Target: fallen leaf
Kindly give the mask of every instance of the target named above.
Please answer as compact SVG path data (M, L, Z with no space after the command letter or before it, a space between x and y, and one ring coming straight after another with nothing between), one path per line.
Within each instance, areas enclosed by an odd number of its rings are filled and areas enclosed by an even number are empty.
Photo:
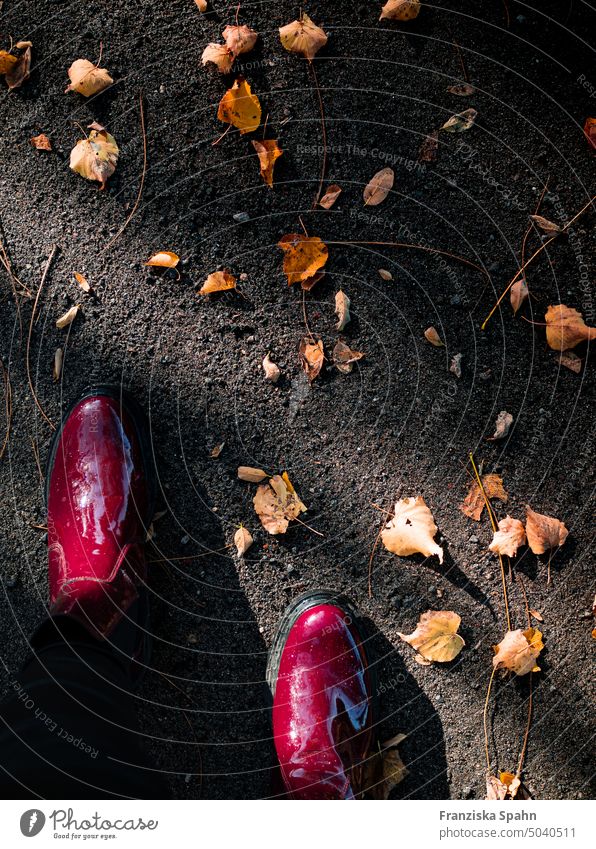
M73 276L79 285L82 290L86 292L90 292L91 288L86 278L81 274L77 272L73 272Z
M529 292L526 280L525 278L521 278L512 285L510 292L510 301L515 315L523 303L529 296Z
M418 154L418 161L429 163L436 161L438 154L438 131L435 130L424 138L420 146Z
M260 164L260 172L263 179L269 187L273 187L273 171L276 160L284 153L279 147L277 140L262 140L264 141L253 140L252 143L258 155Z
M241 54L249 52L254 48L258 35L253 29L246 25L239 25L237 26L227 25L223 31L222 35L226 45L231 54L234 58Z
M460 510L467 516L479 522L483 510L485 506L485 502L480 488L477 481L473 480L470 484L469 490L464 501L460 506ZM486 496L489 500L495 498L505 503L508 501L508 494L504 488L502 478L496 474L486 474L481 478Z
M455 95L464 97L469 96L475 93L475 87L468 83L460 83L448 87L447 90L450 93Z
M382 542L387 550L400 556L407 556L418 553L428 556L436 555L443 564L443 549L434 541L434 537L438 530L430 510L421 496L414 498L403 498L396 502L393 518L389 521L381 534Z
M5 73L5 80L9 89L13 90L20 87L30 76L30 67L32 55L31 51L32 43L28 41L18 42L15 46L23 51L20 55L16 57L16 61Z
M449 368L449 371L453 373L459 379L462 375L461 363L462 359L462 353L458 353L452 357Z
M255 131L259 127L261 120L261 107L258 97L252 93L250 86L243 77L238 77L231 88L226 91L219 105L217 117L223 122L233 125L243 134Z
M87 139L80 139L70 153L70 168L86 179L100 182L100 188L104 189L108 178L114 173L118 160L119 150L114 137L98 124L94 123L89 125L91 131Z
M114 80L105 68L100 68L90 61L85 59L79 59L74 61L68 70L68 74L70 82L64 92L74 91L86 97L89 97L97 94L113 84Z
M588 142L592 147L592 148L596 149L596 118L588 117L585 122L583 130L585 136Z
M281 371L277 365L270 359L270 355L268 353L264 358L262 362L262 366L265 373L266 379L275 384L281 375Z
M561 304L549 306L545 316L546 326L546 337L548 345L554 350L563 351L573 348L581 342L588 340L596 339L596 329L586 325L580 312Z
M408 772L396 747L406 739L405 734L398 734L381 745L379 750L370 755L365 762L363 780L364 793L367 798L377 800L387 800L395 787L404 779Z
M30 141L31 143L36 149L41 150L52 151L52 146L50 140L44 133L40 133L40 134L31 138Z
M420 11L421 5L420 0L388 0L382 8L380 20L387 19L405 21L413 19L417 17Z
M561 547L565 542L569 532L564 523L556 518L537 513L526 504L526 531L529 547L534 554L543 554L554 548Z
M300 54L311 61L319 50L327 43L328 38L324 31L314 23L306 13L302 12L300 18L279 29L280 38L283 46L287 51Z
M433 346L438 347L445 346L434 326L431 326L424 331L424 336Z
M324 359L324 351L322 339L314 342L312 337L306 337L301 340L299 350L299 354L303 368L311 384L319 374L323 365Z
M488 776L486 782L486 793L485 800L494 801L501 801L505 799L507 792L507 788L496 776Z
M197 5L199 12L203 12L207 11L207 0L195 0L195 4Z
M241 558L252 545L254 541L252 536L248 530L242 526L234 533L234 543L238 554Z
M393 276L391 272L385 269L379 269L378 271L381 278L386 281L390 281L393 280Z
M494 532L493 539L489 546L489 550L495 553L515 558L518 548L526 543L526 533L522 522L508 515L498 522L498 531Z
M372 178L366 186L363 193L365 205L372 206L379 205L386 198L394 183L395 175L393 169L386 167L377 172Z
M204 49L201 57L201 61L204 66L210 63L215 65L222 74L230 73L234 59L226 45L212 42L210 42ZM227 123L234 123L229 121Z
M507 437L514 419L512 415L504 410L499 412L495 426L495 432L492 437L488 437L486 441L498 441Z
M529 217L543 233L550 235L555 235L559 234L563 231L560 226L540 215L534 214Z
M455 114L448 119L442 126L440 129L452 133L460 133L469 130L473 125L476 119L478 113L475 109L470 108L460 113Z
M226 269L214 272L209 275L198 292L201 295L207 295L216 292L231 290L236 288L237 282L236 278Z
M299 234L287 234L279 241L278 245L284 252L283 268L288 280L288 286L299 282L303 288L310 289L315 281L319 279L319 270L326 264L328 257L328 249L325 243L318 237L314 236L310 237Z
M291 520L296 519L302 512L306 512L307 508L297 495L285 471L282 476L276 475L271 478L267 484L261 484L258 488L253 500L255 510L260 519L263 527L272 535L285 533Z
M460 653L465 644L464 640L457 632L461 622L461 617L452 611L429 611L422 615L414 631L408 635L398 632L398 636L417 650L420 655L427 660L439 662L450 662Z
M335 345L332 354L333 361L340 372L348 374L352 371L354 362L359 360L365 355L361 352L355 351L342 341L338 340Z
M68 326L73 322L77 315L80 309L80 305L77 304L73 306L56 321L56 327L59 329L63 329Z
M493 658L493 665L495 669L505 669L521 676L533 671L541 671L536 664L536 660L544 646L542 639L542 634L538 629L530 628L524 631L520 629L507 632L501 642L493 647L495 654Z
M335 184L329 186L322 198L320 199L319 204L322 208L328 209L332 207L336 201L342 191L341 187Z
M14 66L17 61L17 57L5 50L0 50L0 75L4 75L10 71Z
M268 477L267 473L261 469L252 467L240 466L237 471L238 479L254 483L259 483Z
M351 302L349 297L340 289L335 296L335 313L338 318L338 322L336 325L336 330L342 331L351 320L349 308Z
M543 617L540 613L540 612L534 609L530 609L530 613L532 617L538 621L542 622L544 621Z
M180 258L177 254L169 251L158 251L149 258L145 264L147 266L169 268L174 268L178 265Z
M219 458L221 454L226 443L224 442L218 444L211 450L209 454L210 458L215 459Z
M427 659L420 654L418 652L414 657L415 662L419 665L424 666L428 666L432 665L432 661Z
M53 366L53 379L56 383L60 378L62 370L63 360L63 350L59 347L55 352Z
M582 361L580 357L572 351L565 351L560 353L559 364L565 367L577 374L581 373Z

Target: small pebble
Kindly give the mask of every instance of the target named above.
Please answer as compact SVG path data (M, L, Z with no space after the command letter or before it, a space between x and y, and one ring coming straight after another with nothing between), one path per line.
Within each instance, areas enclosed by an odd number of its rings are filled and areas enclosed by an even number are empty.
M233 215L233 218L236 223L245 223L249 221L250 217L248 213L244 212L238 212Z

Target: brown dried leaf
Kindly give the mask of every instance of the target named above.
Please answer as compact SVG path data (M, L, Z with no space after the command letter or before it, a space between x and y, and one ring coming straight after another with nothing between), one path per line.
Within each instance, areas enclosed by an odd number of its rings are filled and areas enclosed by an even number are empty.
M198 292L201 295L207 295L215 292L226 291L236 288L237 282L236 278L231 274L229 270L226 269L214 272L209 275Z
M444 123L440 129L452 133L460 133L469 130L474 124L478 113L475 109L470 108L460 113L457 113L452 116Z
M485 799L491 801L501 801L505 799L507 792L507 786L494 776L488 776L486 783L487 789Z
M220 102L217 116L220 121L233 125L243 134L255 131L259 127L261 120L261 107L258 97L252 93L250 85L243 77L238 77L231 88L227 90Z
M460 510L467 516L479 522L485 503L480 487L475 479L470 484L468 493L464 501L460 506ZM504 488L502 478L496 474L485 474L481 479L486 495L489 500L495 498L505 503L508 501L508 494Z
M284 153L279 147L277 140L265 140L261 141L255 140L251 141L258 155L260 164L260 173L264 181L269 187L273 188L273 171L276 160Z
M253 29L246 25L241 25L237 26L227 25L223 31L222 35L226 45L230 53L234 58L241 54L249 52L254 48L258 35Z
M207 0L195 0L195 4L197 5L198 10L202 13L207 11Z
M332 207L336 201L342 191L341 187L335 184L329 186L322 198L320 199L319 204L322 208L328 209Z
M554 350L563 351L573 348L581 342L596 339L596 329L586 325L580 312L561 304L549 306L545 317L546 325L546 337L548 345Z
M393 280L393 276L391 272L385 269L379 269L379 274L382 279L386 281L390 281Z
M469 96L475 93L475 87L468 83L460 83L448 87L447 90L450 93L455 95L464 97Z
M413 647L425 660L440 662L450 662L460 653L465 644L464 640L457 632L461 622L461 617L452 611L433 611L429 610L421 616L416 628L411 634L407 635L398 632L398 636Z
M339 371L346 374L351 372L353 368L353 364L364 356L364 353L350 349L350 347L342 341L338 340L334 347L332 355L333 361Z
M259 483L268 477L267 473L261 469L252 467L240 466L237 471L238 479L253 483Z
M312 281L319 279L318 273L328 260L328 246L317 236L308 237L301 234L287 234L279 241L278 245L284 252L283 268L288 280L288 286L300 282L303 288L312 288Z
M554 548L561 547L565 542L569 532L564 523L556 518L537 513L526 504L526 532L529 547L534 554L543 554Z
M0 50L0 75L4 75L10 71L13 68L17 61L17 57L5 50Z
M215 459L219 458L222 452L225 445L225 441L216 445L212 449L209 454L210 458Z
M535 214L530 216L530 218L541 231L549 235L559 235L562 231L560 226L540 215Z
M515 315L523 303L529 296L529 292L526 279L522 278L514 283L510 291L510 301Z
M498 522L498 531L494 532L493 539L489 546L489 550L495 553L512 557L516 555L518 548L526 543L526 533L522 522L508 515Z
M313 341L312 337L304 337L300 344L299 353L303 369L311 383L316 379L320 372L324 362L324 350L322 340Z
M91 288L87 280L83 275L78 272L73 272L73 276L79 285L81 289L87 293L90 292Z
M559 361L560 365L572 371L577 374L581 373L582 361L580 357L572 351L565 351L560 353Z
M311 61L319 50L327 43L328 38L324 31L314 23L306 13L302 12L300 19L296 20L285 26L279 29L280 38L283 46L287 51L300 54Z
M30 76L30 67L32 55L31 51L32 43L28 42L17 42L16 47L24 50L17 58L17 60L5 73L5 80L9 89L13 90L20 87Z
M291 520L296 519L302 512L306 512L307 508L297 495L285 471L282 476L276 475L271 478L267 484L261 484L258 488L253 500L255 510L260 519L263 527L272 535L285 533Z
M113 84L114 80L105 68L100 68L90 61L85 59L79 59L74 61L68 70L68 74L70 82L64 92L74 91L86 97L89 97L97 94Z
M495 432L493 436L487 438L487 441L498 441L506 438L513 422L513 416L505 410L499 412L495 426Z
M424 336L432 345L436 347L440 347L445 346L434 326L431 326L424 331Z
M238 554L241 558L252 545L254 541L252 536L248 530L244 527L240 526L234 535L234 543Z
M408 556L418 553L428 556L436 555L443 564L443 549L433 540L438 530L430 510L421 496L414 498L403 498L395 503L394 516L387 524L381 535L382 542L387 550L399 556Z
M495 669L505 669L521 676L533 671L541 671L536 664L536 660L544 646L542 639L542 634L538 629L530 628L524 631L520 629L507 632L501 642L493 647L495 654L493 658L493 665Z
M149 258L145 264L147 266L169 268L174 268L178 265L180 258L176 253L169 251L158 251Z
M379 20L388 19L393 20L406 21L414 19L418 16L421 6L420 0L387 0L381 11L381 15Z
M226 45L212 42L210 42L204 49L201 58L202 66L210 63L214 64L218 69L220 73L225 74L231 71L234 58Z
M40 150L51 151L52 147L50 139L43 133L38 134L40 135L35 136L30 139L31 144L37 149Z
M76 317L80 309L80 305L77 304L73 306L56 321L56 327L59 329L64 329L72 323Z
M436 130L425 137L420 146L418 154L418 161L420 162L431 163L436 161L438 154L438 131Z
M386 167L377 172L372 178L366 186L363 193L365 205L370 206L375 206L384 201L394 184L395 174L392 168Z
M60 348L58 348L55 353L54 357L53 368L53 379L56 383L60 378L62 372L63 358L63 350Z
M70 153L70 168L86 179L100 182L100 188L104 189L108 179L115 171L118 159L119 150L114 137L98 124L94 123L89 125L91 131L87 139L80 139Z
M540 622L544 622L544 619L540 612L534 609L530 609L530 613L533 618Z
M270 359L270 356L268 352L262 361L262 367L265 373L265 378L271 382L276 383L281 375L281 371L277 365Z
M342 331L350 321L351 319L349 308L351 302L349 297L340 289L335 296L335 313L339 319L335 330Z

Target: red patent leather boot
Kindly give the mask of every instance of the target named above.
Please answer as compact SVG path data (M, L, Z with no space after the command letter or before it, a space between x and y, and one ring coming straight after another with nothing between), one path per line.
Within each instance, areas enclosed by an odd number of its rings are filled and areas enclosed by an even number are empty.
M269 656L267 679L273 695L273 735L283 779L290 796L297 799L355 799L361 794L364 763L369 753L373 738L373 688L371 671L366 658L362 626L358 622L358 616L348 601L323 590L304 594L294 601L282 618Z
M74 618L98 639L109 638L123 620L134 621L135 627L143 624L147 609L146 570L143 546L147 527L152 517L154 500L154 475L150 457L147 425L143 413L134 400L116 387L102 387L87 392L71 407L54 439L50 454L46 479L46 497L48 524L50 612L53 618L65 616Z

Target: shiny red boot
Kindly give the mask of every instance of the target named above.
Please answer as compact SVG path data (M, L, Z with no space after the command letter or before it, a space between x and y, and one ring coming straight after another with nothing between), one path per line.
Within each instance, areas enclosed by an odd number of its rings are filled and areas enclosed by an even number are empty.
M362 793L364 763L369 753L373 738L373 698L374 688L363 641L363 629L351 604L330 592L320 590L303 594L290 605L279 626L269 656L267 679L273 695L273 735L283 779L290 796L296 799L356 799Z
M136 402L116 387L102 387L87 392L71 407L54 439L51 449L46 480L46 497L48 524L50 612L52 618L64 615L75 619L98 639L109 638L123 618L141 625L147 613L146 570L143 546L147 527L152 517L154 500L154 478L146 420Z

